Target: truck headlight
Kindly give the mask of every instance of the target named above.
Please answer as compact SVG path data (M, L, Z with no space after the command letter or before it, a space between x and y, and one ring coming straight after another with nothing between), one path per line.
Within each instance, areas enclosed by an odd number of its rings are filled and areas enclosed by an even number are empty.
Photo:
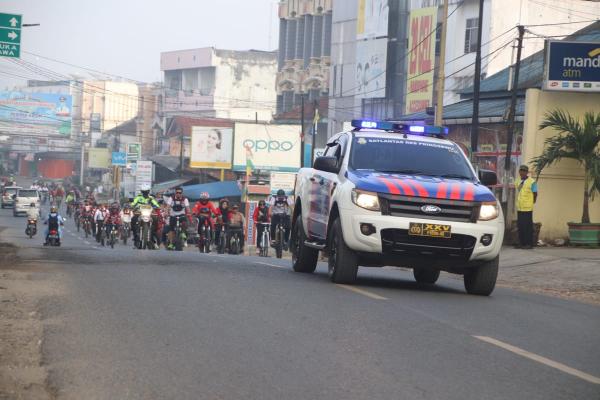
M487 221L492 220L498 217L499 213L498 206L496 202L484 202L481 206L478 219L481 221Z
M379 211L380 207L377 194L376 193L353 189L352 192L352 199L353 203L362 208L372 211Z

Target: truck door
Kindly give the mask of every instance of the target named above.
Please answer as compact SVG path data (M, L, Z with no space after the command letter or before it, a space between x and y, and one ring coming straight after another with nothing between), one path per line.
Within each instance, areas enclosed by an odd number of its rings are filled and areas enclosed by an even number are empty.
M308 214L307 225L308 236L313 240L320 241L325 241L327 236L327 231L332 202L332 197L339 182L338 174L317 170L313 170L313 174L310 178L310 210ZM338 160L338 166L342 162L345 144L345 135L328 144L324 156L335 156Z

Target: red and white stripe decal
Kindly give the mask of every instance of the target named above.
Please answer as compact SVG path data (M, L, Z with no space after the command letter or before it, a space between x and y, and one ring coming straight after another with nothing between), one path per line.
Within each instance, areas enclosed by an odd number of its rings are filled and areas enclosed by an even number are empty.
M436 198L443 199L447 198L447 191L448 185L446 182L442 182L438 187L438 192L437 190Z
M400 190L394 184L394 183L387 179L382 177L379 177L379 178L386 186L391 194L401 194Z
M450 199L455 200L459 200L460 198L461 189L460 187L461 185L457 183L453 184L452 183L450 195Z
M470 201L472 201L474 198L474 185L470 184L467 184L463 200Z
M429 197L429 193L422 184L414 180L407 180L408 184L409 183L417 190L418 196L423 197Z
M400 186L400 188L404 191L405 195L411 196L415 196L415 193L413 189L407 184L402 180L397 178L393 180Z

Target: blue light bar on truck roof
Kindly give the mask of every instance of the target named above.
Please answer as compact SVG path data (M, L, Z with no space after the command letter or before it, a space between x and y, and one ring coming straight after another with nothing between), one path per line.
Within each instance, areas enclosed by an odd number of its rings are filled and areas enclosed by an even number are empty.
M425 125L412 125L397 123L389 121L377 121L356 119L351 121L351 126L358 129L372 129L383 130L393 132L416 134L419 134L429 136L442 136L444 137L448 135L448 128L443 126Z

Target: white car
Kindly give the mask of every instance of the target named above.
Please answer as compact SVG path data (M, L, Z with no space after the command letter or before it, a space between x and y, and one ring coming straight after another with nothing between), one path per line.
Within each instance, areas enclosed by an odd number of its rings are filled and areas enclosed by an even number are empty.
M14 199L13 214L15 217L21 214L26 214L32 203L35 203L37 208L41 207L40 206L40 198L38 190L34 189L27 189L19 188L14 195Z
M1 207L2 209L10 207L12 207L14 203L14 199L13 197L21 187L15 186L7 186L2 189L1 203Z
M465 288L470 294L489 295L493 291L497 278L499 254L504 236L504 221L500 204L488 187L497 183L496 173L489 171L475 171L458 145L447 139L447 127L411 126L393 123L354 120L354 131L337 134L329 140L325 154L315 160L313 168L302 168L297 177L291 243L294 271L311 273L315 270L319 251L323 251L328 257L329 275L335 283L353 283L357 276L358 266L377 267L388 265L412 268L417 283L434 284L442 271L464 275Z

